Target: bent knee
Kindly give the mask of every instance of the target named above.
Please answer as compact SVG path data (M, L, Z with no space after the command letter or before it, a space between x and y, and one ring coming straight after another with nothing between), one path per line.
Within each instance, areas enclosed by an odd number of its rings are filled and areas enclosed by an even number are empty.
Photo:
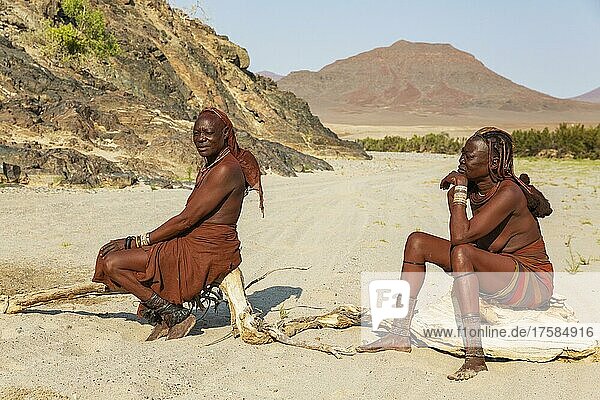
M451 257L454 258L460 258L458 259L469 258L473 253L474 249L475 249L473 245L469 244L458 244L460 245L453 246L451 250Z
M104 267L105 272L109 277L113 277L118 274L120 269L119 266L119 260L118 262L119 257L114 255L113 253L108 254L101 259L103 259L105 268Z
M423 251L426 246L426 240L429 235L425 233L421 232L415 231L408 236L407 241L405 246L405 250L408 250L412 252L417 251Z
M470 260L474 252L475 248L472 244L461 244L453 247L451 251L451 259L452 267L453 271L462 270L461 266L471 265ZM473 269L469 266L469 270Z

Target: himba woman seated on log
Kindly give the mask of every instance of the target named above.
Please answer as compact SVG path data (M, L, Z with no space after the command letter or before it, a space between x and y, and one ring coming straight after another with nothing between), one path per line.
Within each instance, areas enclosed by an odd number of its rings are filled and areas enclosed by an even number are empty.
M440 189L449 190L447 195L450 214L450 240L419 232L410 234L405 245L401 279L408 281L410 285L409 311L406 318L395 320L389 334L370 344L359 347L357 351L374 352L389 349L410 352L410 324L415 308L417 296L425 279L425 262L436 264L454 277L453 295L458 302L463 326L467 332L477 332L477 335L465 335L465 362L457 372L447 377L453 380L468 379L487 369L479 333L480 324L479 297L507 307L535 309L546 305L553 292L553 268L548 258L537 219L551 214L550 204L540 192L529 184L529 178L525 173L518 179L513 173L512 137L498 128L488 127L479 130L467 140L460 156L458 171L453 171L441 180ZM468 198L474 216L468 220L466 209Z
M153 340L166 335L168 339L179 338L188 334L195 324L196 320L190 309L183 306L184 302L200 301L210 288L212 283L221 279L241 263L240 246L235 225L240 215L243 199L249 187L259 191L261 211L263 209L259 167L254 155L238 146L232 123L224 112L214 108L207 108L201 112L193 128L193 142L200 156L204 157L206 162L197 177L195 187L189 197L183 211L152 231L144 234L111 241L100 248L93 281L103 283L111 289L130 292L142 301L137 312L155 326L148 340Z

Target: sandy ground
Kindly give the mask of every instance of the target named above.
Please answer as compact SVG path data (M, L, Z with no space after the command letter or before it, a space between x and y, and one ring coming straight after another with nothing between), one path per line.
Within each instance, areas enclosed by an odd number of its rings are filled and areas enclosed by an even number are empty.
M34 309L24 314L0 315L0 398L15 399L194 399L203 398L232 399L322 399L481 398L548 398L597 397L596 381L600 373L600 363L585 361L566 363L489 362L490 371L462 384L448 381L446 375L461 366L461 359L429 349L416 349L410 354L389 352L336 359L331 355L277 344L252 346L232 338L207 346L229 332L229 314L225 304L202 320L187 338L174 341L143 342L152 327L137 322L135 298L124 295L81 300ZM331 161L336 171L301 175L297 178L265 176L266 218L260 219L255 193L247 198L239 225L244 260L242 267L247 281L277 267L311 267L308 271L275 272L249 290L250 301L272 321L280 317L279 309L297 306L323 307L326 311L342 303L360 303L360 272L398 271L405 239L415 228L447 237L446 197L437 187L440 178L456 166L456 157L416 154L375 154L372 161ZM141 187L121 190L70 190L15 188L0 188L0 293L9 294L86 281L91 277L97 249L107 240L152 229L182 209L189 190L157 190ZM556 271L565 269L570 254L565 242L571 237L571 248L592 261L581 269L599 271L600 244L598 196L600 162L517 160L517 172L526 172L551 201L556 213L540 222ZM316 331L301 334L303 338L342 345L359 344L361 327L340 331ZM313 308L295 307L288 312L291 317L321 312Z
M379 139L388 136L411 137L415 135L421 136L431 133L446 133L451 137L468 137L475 131L481 127L477 126L436 126L432 125L414 126L407 126L391 125L387 126L375 125L353 125L329 123L323 124L336 133L340 138L348 140L362 139L367 137Z
M338 104L322 104L312 101L310 105L311 110L325 125L366 126L374 126L403 127L409 129L423 127L440 127L452 130L468 127L480 127L488 125L496 126L506 130L551 127L556 126L561 123L581 123L595 126L600 123L600 115L597 104L588 110L576 110L562 111L552 110L528 112L473 108L457 110L440 109L436 111L412 110L395 110L383 108L375 109L371 107L357 108L344 106L340 108Z

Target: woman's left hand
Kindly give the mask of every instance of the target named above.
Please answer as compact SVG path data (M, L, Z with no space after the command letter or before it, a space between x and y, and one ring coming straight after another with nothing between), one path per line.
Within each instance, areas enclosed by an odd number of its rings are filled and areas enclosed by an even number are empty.
M460 185L465 186L468 184L468 180L465 175L457 171L451 171L448 175L441 180L440 185L440 189L446 190L450 188L451 185L454 186Z

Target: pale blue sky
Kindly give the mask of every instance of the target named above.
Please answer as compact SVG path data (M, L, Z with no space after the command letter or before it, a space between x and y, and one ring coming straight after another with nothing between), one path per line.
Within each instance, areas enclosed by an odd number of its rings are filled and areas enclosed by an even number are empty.
M424 42L449 43L461 50L471 53L489 68L515 82L557 97L573 97L600 86L600 0L498 0L494 1L438 0L407 1L399 0L360 1L356 0L255 0L251 1L213 0L198 0L205 13L197 14L220 34L227 35L234 42L246 48L250 54L252 71L268 70L281 74L300 69L317 70L334 61L377 47L387 46L401 39ZM197 0L168 0L175 6L189 9Z

